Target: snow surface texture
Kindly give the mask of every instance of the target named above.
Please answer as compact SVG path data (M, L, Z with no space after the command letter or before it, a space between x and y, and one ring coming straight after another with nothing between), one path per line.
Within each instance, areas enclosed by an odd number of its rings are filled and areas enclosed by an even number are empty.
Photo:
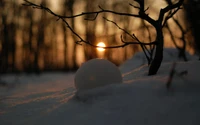
M200 125L200 90L200 61L195 60L186 62L180 61L176 61L175 73L169 90L166 89L166 83L168 79L174 59L170 55L167 62L163 62L157 74L153 76L147 76L148 70L148 65L140 63L144 61L134 57L126 62L120 67L123 77L123 84L113 84L101 87L90 89L90 97L83 101L74 98L76 91L73 81L74 74L46 74L39 76L29 75L31 76L21 75L17 76L19 84L13 89L0 88L0 125L78 125ZM9 75L3 77L3 80L8 81L14 81L15 77ZM187 71L186 75L181 73ZM173 53L173 49L169 51Z
M78 70L76 73L75 78L75 86L78 91L82 91L86 90L103 86L107 85L112 84L122 83L122 77L121 73L118 68L117 66L109 61L104 59L92 59L82 64L82 65Z

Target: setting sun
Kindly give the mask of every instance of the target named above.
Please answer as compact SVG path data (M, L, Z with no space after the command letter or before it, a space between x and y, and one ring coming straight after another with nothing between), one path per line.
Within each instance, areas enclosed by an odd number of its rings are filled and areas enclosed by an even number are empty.
M99 51L105 51L105 49L103 48L99 48L101 47L105 47L106 45L105 46L104 42L100 42L96 45L99 46L97 49Z

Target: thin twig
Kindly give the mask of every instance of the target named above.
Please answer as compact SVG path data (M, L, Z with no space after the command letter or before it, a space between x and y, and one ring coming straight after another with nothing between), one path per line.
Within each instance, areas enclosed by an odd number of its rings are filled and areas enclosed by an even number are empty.
M122 34L121 37L121 41L125 44L130 44L131 43L136 44L140 44L141 47L148 61L148 65L149 63L150 65L151 59L147 54L146 51L149 52L146 46L144 45L156 45L157 42L153 41L155 42L143 43L134 35L136 34L132 34L132 35L126 30L122 28L115 22L108 19L104 17L105 20L112 23L117 27L128 35L134 40L138 41L136 42L125 42L123 39Z
M141 8L130 3L128 4L134 8L139 9Z
M180 8L181 10L181 7L176 8L173 12L172 12L167 15L163 23L162 27L164 27L165 26L167 21L171 18L177 13Z

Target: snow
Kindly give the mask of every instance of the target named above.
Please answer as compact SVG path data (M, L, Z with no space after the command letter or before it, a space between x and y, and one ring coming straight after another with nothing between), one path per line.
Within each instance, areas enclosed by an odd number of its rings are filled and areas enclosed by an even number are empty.
M148 62L143 52L139 52L135 54L132 58L128 60L119 67L122 72L126 72L130 70L130 69L134 69L138 67L142 66L148 63ZM180 52L176 49L172 48L165 48L163 52L163 62L171 62L182 61L184 60L178 57L179 53ZM186 51L186 56L189 61L194 60L198 60L199 57L194 55L193 56L191 55L187 52Z
M85 92L80 99L77 95L74 82L75 73L46 73L38 76L34 75L26 75L22 74L17 76L13 75L5 75L2 79L10 83L18 82L13 88L0 88L0 124L3 125L64 125L73 125L200 125L200 107L199 109L200 101L200 80L199 76L200 72L200 61L196 60L195 56L188 55L191 61L185 62L174 58L177 56L173 49L167 49L166 52L172 53L172 56L163 55L166 59L162 64L160 69L156 75L152 76L147 76L148 70L148 65L144 62L142 58L138 58L137 55L143 55L139 53L119 67L123 77L123 84L112 84L91 89ZM169 73L174 62L176 62L175 73L169 89L166 88L166 84L169 78Z
M109 61L104 59L92 59L88 61L82 64L82 65L78 70L76 73L75 78L75 86L78 92L79 91L86 91L86 90L99 87L111 84L117 84L122 83L122 77L121 73L116 65Z

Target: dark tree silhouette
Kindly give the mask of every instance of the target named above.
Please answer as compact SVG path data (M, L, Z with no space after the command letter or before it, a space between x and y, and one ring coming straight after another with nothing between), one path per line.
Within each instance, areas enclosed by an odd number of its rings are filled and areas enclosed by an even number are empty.
M200 23L200 17L198 15L200 12L200 1L198 0L187 0L186 3L185 5L184 3L184 7L186 8L187 19L190 23L195 41L195 48L196 50L199 54L200 56L200 37L199 33Z
M162 32L163 27L167 22L170 18L172 18L175 13L180 9L182 5L184 0L178 0L178 2L172 4L168 4L165 8L160 9L159 15L157 20L156 20L152 18L146 13L148 9L149 8L145 8L145 5L144 0L134 0L134 4L128 4L131 6L138 9L138 14L126 13L114 11L107 9L105 9L100 6L99 7L100 11L82 12L81 14L73 15L65 16L67 15L59 15L55 13L45 6L41 4L42 5L38 5L26 0L24 0L24 6L29 6L38 9L46 10L48 12L58 18L58 20L62 20L65 24L67 28L69 28L74 35L80 40L75 43L80 44L84 43L94 47L99 47L90 41L84 39L74 30L73 26L70 26L66 19L70 19L82 16L86 16L86 20L90 21L94 21L101 13L109 13L121 16L133 17L137 18L141 18L141 19L146 21L154 27L156 31L156 39L149 43L140 41L135 34L132 34L127 31L119 26L116 22L110 20L104 17L105 20L112 23L126 34L130 36L133 40L131 42L127 42L127 41L123 39L123 36L121 36L122 45L111 46L103 47L106 48L115 48L124 47L131 44L139 44L142 48L145 54L150 65L149 70L149 75L153 75L156 74L161 64L163 57L163 47L164 43L163 34L163 30ZM155 45L155 54L151 61L148 55L149 52L152 56L151 52L153 52L147 49L146 45ZM93 17L90 16L93 15Z
M172 41L177 49L179 50L179 58L183 58L185 62L186 61L188 60L185 53L186 51L186 46L187 40L186 42L185 34L186 34L188 29L184 29L179 20L178 20L173 17L170 19L172 19L175 24L176 24L178 28L181 32L181 37L179 39L181 40L182 44L182 46L179 46L176 41L175 38L176 38L172 32L172 30L171 30L169 25L170 25L167 21L166 26L166 27L168 30L171 37ZM168 5L172 5L173 4L171 0L166 0L166 1ZM172 13L172 11L169 12Z

